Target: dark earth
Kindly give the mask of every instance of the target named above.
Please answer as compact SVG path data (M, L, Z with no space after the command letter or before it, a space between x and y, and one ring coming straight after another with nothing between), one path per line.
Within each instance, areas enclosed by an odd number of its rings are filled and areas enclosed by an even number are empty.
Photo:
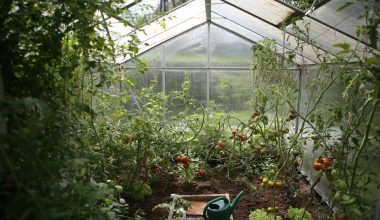
M256 209L267 209L273 201L273 190L267 187L262 186L259 177L255 178L251 178L250 182L257 186L256 193L250 193L250 189L248 185L239 183L238 181L234 181L234 177L227 178L227 173L220 173L213 176L208 175L204 177L197 177L190 183L184 183L181 179L172 177L168 174L158 173L156 180L150 184L152 191L152 195L143 201L137 202L129 201L131 212L140 209L144 211L146 220L167 219L169 212L157 211L152 212L153 207L159 203L170 203L170 194L188 195L207 194L218 194L229 193L232 200L241 191L245 191L237 205L233 214L234 220L247 220L250 213ZM279 213L283 219L286 219L286 211L290 206L300 208L305 207L311 198L310 189L310 184L301 176L295 179L293 183L285 182L284 187L276 190L276 204ZM329 219L331 214L331 210L326 204L321 202L321 198L314 192L313 200L307 209L312 215L315 220ZM292 194L289 185L295 190ZM293 196L296 191L298 196Z

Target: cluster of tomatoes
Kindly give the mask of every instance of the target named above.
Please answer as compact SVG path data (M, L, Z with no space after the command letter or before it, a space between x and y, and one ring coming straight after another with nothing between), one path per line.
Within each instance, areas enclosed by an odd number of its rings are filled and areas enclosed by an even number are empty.
M182 163L184 168L187 169L190 167L189 161L189 157L185 155L180 155L176 157L176 161ZM207 173L205 169L199 169L197 172L199 176L203 177L206 176Z
M220 151L219 152L220 157L226 157L227 155L225 151L224 152L225 144L223 140L219 140L216 144L215 149Z
M332 165L332 160L326 156L322 157L320 157L315 159L313 163L313 166L316 171L318 171L322 169L326 169Z
M236 140L241 140L239 141L243 142L245 141L249 139L248 138L247 134L243 133L239 133L235 130L232 130L232 136L230 136Z
M257 153L262 155L267 153L267 149L266 147L259 144L256 144L254 147L254 149Z
M189 162L189 158L185 155L180 155L176 157L176 161L179 162L181 162L182 163L184 168L187 169L190 167Z
M136 136L133 134L132 134L127 133L122 136L122 141L127 144L132 142L136 140Z
M273 187L274 186L278 188L282 188L283 187L283 183L282 181L278 181L274 182L275 181L270 180L266 177L260 177L260 179L264 185L265 184L269 186L269 187Z
M297 112L293 110L290 110L288 114L288 119L289 121L295 119L297 116Z
M224 149L225 145L224 141L220 140L217 142L217 146L222 150Z

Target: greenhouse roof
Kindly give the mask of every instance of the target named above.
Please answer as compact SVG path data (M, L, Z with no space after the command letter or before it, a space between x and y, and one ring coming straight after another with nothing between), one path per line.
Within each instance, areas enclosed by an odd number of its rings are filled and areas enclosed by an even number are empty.
M163 16L150 22L137 31L130 27L125 27L116 21L111 21L111 31L119 36L117 42L122 43L128 42L130 33L134 32L141 41L139 48L139 54L151 49L158 45L204 24L210 23L237 35L253 43L257 43L264 38L275 39L278 53L295 50L295 62L299 64L309 64L320 63L323 56L328 52L337 53L340 49L333 45L344 43L349 45L359 53L364 53L371 49L367 45L356 38L356 27L364 24L363 20L357 17L363 13L364 8L357 4L343 9L337 10L348 0L331 0L310 13L306 13L280 0L192 0L180 5ZM296 16L301 16L294 25L289 23L283 30L284 21ZM151 4L152 0L144 0L139 3ZM129 4L135 7L139 4ZM303 47L297 47L300 43ZM308 31L308 34L301 34Z

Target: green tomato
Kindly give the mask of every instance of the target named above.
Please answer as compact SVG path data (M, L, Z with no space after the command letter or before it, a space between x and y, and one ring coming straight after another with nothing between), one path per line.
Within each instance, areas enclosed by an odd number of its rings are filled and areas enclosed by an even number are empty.
M338 171L336 169L332 169L331 172L331 176L333 177L337 177L338 175Z
M341 199L341 192L339 191L337 191L334 195L333 197L335 201L340 201Z
M292 149L290 153L295 157L296 157L300 155L300 151L295 149Z
M275 171L274 170L270 170L268 173L269 176L274 176L275 175Z
M123 187L119 185L115 185L115 189L117 193L121 193L123 191Z
M341 190L342 191L348 190L347 189L347 185L345 181L341 179L337 180L336 183L337 189Z

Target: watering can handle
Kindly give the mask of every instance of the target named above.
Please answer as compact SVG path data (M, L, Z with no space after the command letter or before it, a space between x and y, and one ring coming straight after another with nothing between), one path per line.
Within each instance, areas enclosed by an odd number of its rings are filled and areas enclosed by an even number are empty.
M222 197L219 197L209 201L204 208L203 212L203 216L205 220L209 219L208 218L206 214L206 213L208 206L214 202L221 200L225 200L229 201L228 200L225 196L220 196Z

